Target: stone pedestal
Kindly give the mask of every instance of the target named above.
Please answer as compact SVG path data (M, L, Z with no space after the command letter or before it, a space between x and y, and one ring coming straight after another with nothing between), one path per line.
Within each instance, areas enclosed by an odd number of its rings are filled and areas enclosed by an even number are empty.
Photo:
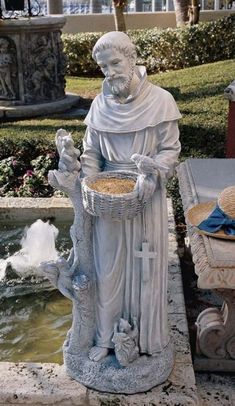
M65 23L66 19L62 16L53 17L48 17L20 18L16 20L2 20L0 26L0 116L20 117L23 110L22 116L45 114L45 109L42 108L44 104L48 105L47 112L53 112L53 103L59 104L60 110L64 110L64 106L70 107L65 92L66 57L63 52L63 44L61 38L61 30ZM36 110L31 108L37 104ZM56 107L54 110L59 111Z

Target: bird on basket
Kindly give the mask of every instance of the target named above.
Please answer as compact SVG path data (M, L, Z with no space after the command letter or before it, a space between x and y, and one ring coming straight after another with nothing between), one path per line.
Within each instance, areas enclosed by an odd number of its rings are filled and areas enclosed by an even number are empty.
M169 167L163 163L156 160L150 157L135 153L131 157L131 161L132 159L135 163L140 173L145 174L154 174L152 173L158 174L160 170L160 172L169 171Z
M134 161L140 174L138 177L135 189L138 193L138 198L142 201L148 201L153 195L155 190L158 183L157 179L160 174L162 180L165 180L166 177L165 174L170 169L168 167L161 163L156 162L153 158L136 153L131 156L131 160Z

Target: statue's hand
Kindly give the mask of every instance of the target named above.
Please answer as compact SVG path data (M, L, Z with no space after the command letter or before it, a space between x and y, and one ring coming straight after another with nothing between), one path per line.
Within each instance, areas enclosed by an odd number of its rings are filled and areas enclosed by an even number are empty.
M140 200L146 202L152 197L155 191L157 182L157 177L154 175L144 175L142 174L138 176L135 188L136 191L137 189L139 201Z

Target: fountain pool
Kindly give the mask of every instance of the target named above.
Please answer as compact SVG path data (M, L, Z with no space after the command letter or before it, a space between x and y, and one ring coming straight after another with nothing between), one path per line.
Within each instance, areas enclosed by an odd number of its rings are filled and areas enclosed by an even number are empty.
M72 303L52 287L46 278L45 285L33 275L23 280L21 278L10 280L5 286L1 281L0 292L0 361L7 361L18 362L22 361L41 362L52 362L63 363L62 346L67 332L71 324L71 319ZM5 259L12 255L21 248L20 242L24 233L25 226L17 224L4 226L0 224L0 237L1 241L0 254L0 259ZM59 231L59 235L56 241L56 248L60 255L67 257L72 244L69 235L69 225L55 224Z
M22 361L33 362L50 362L63 363L62 346L67 332L70 327L72 318L71 313L71 302L56 291L49 292L47 291L34 294L12 298L2 300L0 304L0 361L5 361L18 362Z

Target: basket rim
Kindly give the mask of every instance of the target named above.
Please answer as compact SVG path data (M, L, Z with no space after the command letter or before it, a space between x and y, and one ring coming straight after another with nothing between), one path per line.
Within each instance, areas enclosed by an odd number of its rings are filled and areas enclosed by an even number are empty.
M109 198L112 197L113 199L122 197L137 198L138 194L137 190L133 190L132 192L124 193L117 194L117 193L113 194L109 193L102 193L95 190L89 187L86 182L89 181L104 177L110 177L108 176L115 178L115 175L119 174L128 175L132 176L136 178L136 181L139 174L137 172L125 171L105 171L92 175L88 176L82 179L82 186L84 191L89 191L94 194L101 197L101 198L105 196ZM112 175L114 176L109 176Z

